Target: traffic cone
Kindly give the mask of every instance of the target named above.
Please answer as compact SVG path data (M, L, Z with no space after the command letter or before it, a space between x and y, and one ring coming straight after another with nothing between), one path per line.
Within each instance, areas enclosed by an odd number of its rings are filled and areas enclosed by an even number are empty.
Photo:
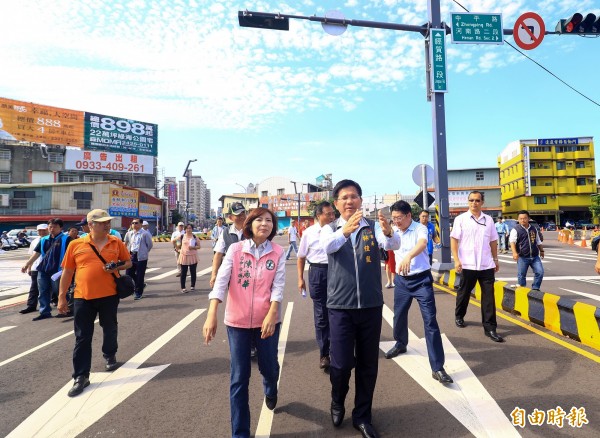
M585 248L587 247L586 240L586 235L587 229L588 228L584 227L582 234L581 244L579 245L583 248Z
M558 242L562 242L562 236L563 234L562 230L559 229L558 232Z
M571 233L573 232L569 233L568 243L569 245L573 245L574 244L573 237L573 233Z

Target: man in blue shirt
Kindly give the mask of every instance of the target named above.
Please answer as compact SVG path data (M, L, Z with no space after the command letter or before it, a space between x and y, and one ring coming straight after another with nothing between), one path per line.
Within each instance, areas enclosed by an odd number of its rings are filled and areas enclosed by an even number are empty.
M63 221L58 218L48 220L48 227L49 235L42 238L34 250L34 253L22 268L21 271L26 272L41 255L42 259L37 269L38 270L39 308L40 315L32 320L36 321L52 317L51 310L51 302L54 300L58 301L58 291L61 265L66 249L72 239L67 235L62 233Z
M420 223L426 227L428 233L427 250L429 257L429 262L431 266L433 259L434 243L439 244L440 240L435 229L435 225L429 221L429 213L427 210L423 210L419 216Z
M497 232L499 237L498 242L498 253L507 253L506 243L506 239L508 232L508 228L507 224L503 221L501 217L498 217L495 226Z
M417 300L423 318L426 343L433 378L444 384L453 383L452 379L445 371L443 367L445 359L441 335L436 317L436 310L433 286L433 281L426 251L428 236L427 229L422 224L412 221L411 208L406 201L398 201L390 207L395 233L400 237L400 249L394 252L396 260L396 270L394 296L394 323L393 332L396 345L385 354L387 360L406 352L408 343L408 314L413 298Z

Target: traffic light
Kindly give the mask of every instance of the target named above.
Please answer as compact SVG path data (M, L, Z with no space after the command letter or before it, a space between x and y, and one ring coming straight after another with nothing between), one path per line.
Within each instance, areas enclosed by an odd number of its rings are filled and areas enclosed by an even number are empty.
M568 19L561 19L557 24L555 31L560 34L587 35L600 35L600 18L597 18L595 14L592 13L586 14L585 19L581 13L576 13Z

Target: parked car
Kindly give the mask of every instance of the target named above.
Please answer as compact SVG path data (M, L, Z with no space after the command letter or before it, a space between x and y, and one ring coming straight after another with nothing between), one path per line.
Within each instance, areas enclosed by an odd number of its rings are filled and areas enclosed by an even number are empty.
M19 229L15 229L11 230L6 234L13 239L17 239L18 234L22 232L24 230L26 234L26 238L31 242L38 236L37 230L35 229L25 229L21 228Z
M575 228L578 229L593 229L597 226L587 220L580 220L575 222Z
M556 231L557 228L555 223L551 221L547 221L547 222L542 223L542 227L547 231Z
M530 226L532 226L536 228L539 234L540 238L541 241L545 240L544 239L543 233L541 231L539 225L534 219L530 219L529 224L530 222ZM509 232L518 224L518 221L514 219L505 219L505 223L507 224Z

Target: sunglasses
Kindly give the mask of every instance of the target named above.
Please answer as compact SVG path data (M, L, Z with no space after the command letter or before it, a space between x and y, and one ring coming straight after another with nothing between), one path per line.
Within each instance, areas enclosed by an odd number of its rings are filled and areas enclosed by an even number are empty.
M138 224L139 224L139 222L132 222L132 224L135 224L133 225Z

